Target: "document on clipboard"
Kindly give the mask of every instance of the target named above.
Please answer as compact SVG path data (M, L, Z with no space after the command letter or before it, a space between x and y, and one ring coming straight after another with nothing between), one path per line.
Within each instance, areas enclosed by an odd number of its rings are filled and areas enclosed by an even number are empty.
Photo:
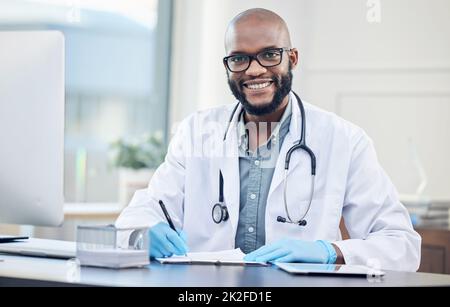
M201 264L224 265L245 265L268 266L268 263L262 262L246 261L243 259L245 255L239 248L232 250L228 250L213 252L197 252L189 253L185 256L181 256L175 255L171 257L165 258L156 258L156 260L163 264Z

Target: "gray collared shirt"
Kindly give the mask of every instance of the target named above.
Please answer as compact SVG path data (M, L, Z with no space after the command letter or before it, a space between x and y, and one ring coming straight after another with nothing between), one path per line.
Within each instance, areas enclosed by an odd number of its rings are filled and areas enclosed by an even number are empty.
M285 137L289 131L290 122L292 113L292 104L290 99L287 107L280 121L276 126L266 144L261 146L254 152L249 151L248 133L251 133L252 128L251 124L245 125L244 120L243 112L239 115L238 129L237 129L239 145L240 196L240 207L239 220L235 240L235 246L241 248L244 253L248 253L257 249L265 244L265 215L267 199L279 152Z

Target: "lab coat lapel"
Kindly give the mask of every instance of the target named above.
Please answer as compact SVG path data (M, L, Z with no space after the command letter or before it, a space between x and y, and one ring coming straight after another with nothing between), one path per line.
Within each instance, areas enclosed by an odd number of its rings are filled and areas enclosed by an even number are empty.
M241 106L238 107L227 134L227 137L224 143L224 154L219 160L219 167L222 172L224 180L224 198L229 214L229 220L233 228L234 236L237 229L239 216L240 200L240 186L239 165L238 144L236 128L236 122L241 110Z
M278 157L276 166L272 180L271 185L269 190L268 199L269 200L271 195L278 187L282 183L284 179L284 174L285 158L287 153L292 146L297 143L300 137L301 129L301 115L298 103L295 96L291 91L292 110L291 123L290 121L289 131L284 140ZM288 177L295 169L299 164L300 160L297 155L297 153L293 153L291 157L288 173Z

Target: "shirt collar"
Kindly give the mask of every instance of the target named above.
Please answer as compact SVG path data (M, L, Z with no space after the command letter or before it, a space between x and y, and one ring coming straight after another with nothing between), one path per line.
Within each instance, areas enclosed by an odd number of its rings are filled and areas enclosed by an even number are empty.
M248 149L248 136L245 124L244 115L244 109L242 109L240 114L238 118L237 129L238 139L239 151L242 153L247 153ZM266 144L270 142L278 142L280 135L280 130L284 123L291 117L292 113L292 98L289 94L289 99L288 104L284 112L280 121L273 130L271 135ZM264 144L260 146L265 146Z

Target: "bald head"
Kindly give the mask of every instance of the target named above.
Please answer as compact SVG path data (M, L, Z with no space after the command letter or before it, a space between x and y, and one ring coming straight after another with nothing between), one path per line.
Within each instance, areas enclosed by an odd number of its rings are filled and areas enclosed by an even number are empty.
M254 8L243 12L234 17L229 24L225 36L225 48L227 53L238 51L233 49L238 45L244 44L253 45L255 40L266 40L266 44L282 47L292 47L289 31L286 23L280 16L273 12L266 9Z

